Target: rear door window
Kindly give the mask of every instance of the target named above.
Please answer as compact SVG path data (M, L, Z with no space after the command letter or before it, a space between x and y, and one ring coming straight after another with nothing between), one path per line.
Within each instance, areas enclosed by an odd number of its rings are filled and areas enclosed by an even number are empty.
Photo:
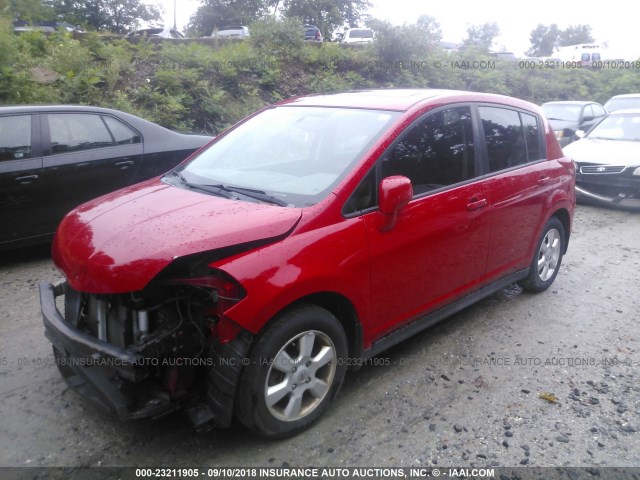
M0 161L18 160L31 158L31 147L32 143L31 134L31 115L12 115L8 116L0 117Z
M51 154L58 154L113 146L114 141L101 116L90 114L74 114L62 113L60 114L48 114L48 118L51 144Z
M540 119L537 115L502 107L479 106L478 109L487 151L489 169L490 173L496 172L546 158L546 151L544 135Z
M519 111L496 107L482 107L478 108L485 137L490 173L521 165L527 162L527 146L520 118Z

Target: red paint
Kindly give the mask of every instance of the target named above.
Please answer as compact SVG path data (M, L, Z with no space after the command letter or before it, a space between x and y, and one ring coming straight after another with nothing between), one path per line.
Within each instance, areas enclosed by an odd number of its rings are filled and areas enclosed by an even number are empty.
M544 124L548 160L488 176L408 201L403 178L387 180L384 204L398 207L393 211L373 211L347 219L341 214L345 202L383 152L412 121L429 110L448 104L481 102L507 105L541 115L539 108L526 102L492 95L439 91L408 92L389 97L379 93L330 95L288 100L286 104L402 110L404 114L383 134L349 175L320 203L302 210L221 198L170 186L156 179L112 194L73 210L60 225L54 246L54 260L76 290L94 293L118 293L141 290L177 257L270 238L274 241L214 262L209 266L222 270L238 281L247 295L224 312L230 326L237 324L255 334L282 309L308 295L328 292L344 297L352 305L362 327L364 347L398 327L447 304L495 280L529 265L541 230L549 217L561 211L571 219L575 205L573 164L562 153L548 125Z

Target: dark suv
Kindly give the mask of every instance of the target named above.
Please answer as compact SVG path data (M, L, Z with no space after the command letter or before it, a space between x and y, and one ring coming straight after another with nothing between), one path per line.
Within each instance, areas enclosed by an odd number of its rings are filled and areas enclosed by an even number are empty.
M304 40L307 41L323 42L323 38L322 34L320 30L317 26L311 25L303 25L304 35Z
M554 101L545 103L541 107L555 133L561 147L563 147L580 138L575 133L579 130L585 133L607 115L607 111L599 103L586 101Z

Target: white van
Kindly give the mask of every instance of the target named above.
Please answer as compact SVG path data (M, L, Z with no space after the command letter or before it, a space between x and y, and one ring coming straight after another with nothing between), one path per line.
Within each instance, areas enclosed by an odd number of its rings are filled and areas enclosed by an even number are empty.
M558 48L553 55L556 58L562 61L581 62L583 66L592 66L593 62L598 62L607 58L606 53L600 45L594 44L577 44Z
M364 45L372 42L375 36L373 31L369 28L351 28L345 31L340 42L343 45Z

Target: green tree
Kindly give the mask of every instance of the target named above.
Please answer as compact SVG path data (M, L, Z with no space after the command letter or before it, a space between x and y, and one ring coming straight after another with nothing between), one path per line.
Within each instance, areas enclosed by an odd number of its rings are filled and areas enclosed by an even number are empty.
M565 46L581 44L592 43L595 41L592 35L590 25L577 25L575 26L570 26L561 32L559 36L559 46Z
M416 27L421 36L429 46L434 46L439 44L442 39L442 33L441 26L435 18L427 15L421 15L416 22Z
M304 41L301 33L302 25L298 19L276 19L269 17L252 24L250 43L255 50L261 54L261 58L265 58L270 55L274 55L283 58L288 59L298 57L304 45Z
M50 5L44 4L42 0L9 0L3 3L8 3L9 14L13 20L24 21L29 23L34 22L52 20L54 16L54 12ZM0 7L0 13L2 10Z
M558 45L558 40L560 35L560 31L557 25L553 24L549 26L540 24L530 33L530 40L531 48L526 53L530 56L537 57L550 56Z
M318 26L327 38L330 34L336 27L347 24L353 26L357 26L362 19L363 13L370 5L369 0L284 0L283 5L283 12L286 17L291 18L299 18L306 24L310 24Z
M204 0L202 6L191 16L188 28L189 32L196 35L210 35L214 29L229 25L247 25L265 16L268 12L270 2L263 0Z
M49 5L51 5L55 11L57 18L75 24L80 24L96 30L107 30L116 33L125 33L135 28L139 21L150 22L161 22L161 12L157 7L147 5L141 0L48 0Z
M530 33L530 41L531 47L526 53L531 56L539 57L552 55L555 49L559 47L594 42L591 31L591 27L587 25L570 26L564 30L560 30L556 24L548 26L540 24Z
M463 40L463 47L473 47L485 51L490 51L495 39L499 34L499 28L496 22L488 22L480 25L472 25L467 28L467 38Z

